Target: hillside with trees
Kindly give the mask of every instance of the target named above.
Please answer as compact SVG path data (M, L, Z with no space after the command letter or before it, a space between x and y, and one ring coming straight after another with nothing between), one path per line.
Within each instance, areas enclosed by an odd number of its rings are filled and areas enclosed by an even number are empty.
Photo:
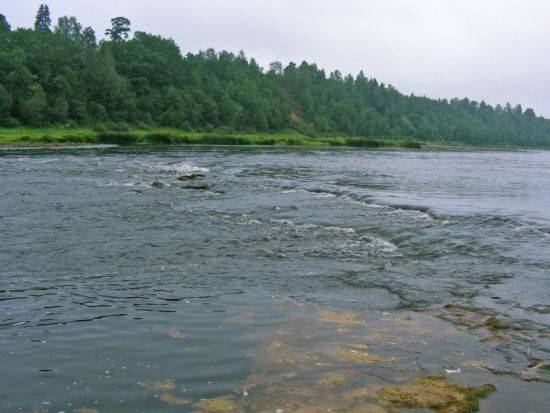
M550 121L536 115L533 110L507 104L494 106L466 99L437 99L403 94L390 85L380 83L361 72L356 76L344 75L337 71L328 74L314 64L307 63L283 65L277 61L265 69L243 53L217 52L212 49L184 55L173 40L140 31L131 32L131 22L122 16L114 18L105 33L106 39L101 41L91 27L83 27L75 17L62 17L52 25L49 7L41 4L33 29L13 28L4 16L0 14L0 125L6 128L21 126L38 127L58 125L97 125L113 123L171 127L189 131L278 132L293 130L311 136L337 135L386 139L411 139L427 142L529 147L550 147Z

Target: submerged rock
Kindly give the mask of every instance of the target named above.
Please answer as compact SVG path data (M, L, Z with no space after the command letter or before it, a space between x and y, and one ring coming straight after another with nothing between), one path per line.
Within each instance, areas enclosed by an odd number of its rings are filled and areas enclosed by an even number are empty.
M174 390L176 386L173 380L171 379L165 379L167 380L157 382L149 383L146 384L146 387L152 390L157 391L170 391Z
M428 376L414 380L408 387L386 387L381 389L378 393L378 397L381 402L386 404L391 408L425 408L447 413L469 413L479 411L479 399L487 396L496 390L495 386L490 384L474 387L462 387L444 377L434 377Z
M265 353L261 356L264 360L272 365L280 365L293 366L292 369L297 369L299 370L311 368L319 361L318 355L306 348L301 348L286 344L275 338L266 349Z
M470 328L486 328L491 331L506 330L510 329L512 327L496 314L487 314L487 311L481 310L475 311L475 309L462 308L452 304L449 304L436 311L436 315L445 320L451 322L456 325L464 326Z
M550 361L539 361L520 374L520 378L525 381L537 381L550 383Z
M251 373L248 377L245 383L244 383L236 389L236 392L244 394L253 389L254 387L259 386L271 385L274 383L270 380L267 380L263 375L256 373Z
M175 339L181 339L185 338L185 335L178 330L174 329L170 329L167 333L168 336Z
M359 364L372 364L393 363L397 360L393 357L386 360L374 354L352 349L343 348L339 348L329 351L328 355L342 362L354 363Z
M319 318L319 322L324 323L332 323L344 325L365 325L364 321L360 320L358 315L354 313L348 312L325 311L321 314Z
M377 400L376 394L376 390L369 387L362 387L360 388L353 389L346 392L342 395L342 400L347 402L352 401L361 401L367 399Z
M503 330L508 328L508 325L501 319L495 316L491 316L487 318L483 324L486 327L491 330Z
M303 309L313 309L314 305L310 303L303 303L289 297L286 297L281 300L276 304L275 308L280 312L287 312L290 308Z
M453 304L447 304L442 308L436 311L435 310L435 315L442 319L450 322L456 325L471 328L476 328L484 324L484 319L483 319L486 315L472 309L465 308L459 307Z
M339 386L347 382L347 377L343 373L339 373L333 372L332 373L328 373L321 377L317 382L320 386L327 387L329 387L327 388Z
M353 344L349 345L349 347L355 350L369 351L370 347L368 344L364 343L360 343L358 344Z
M255 310L251 310L253 311L248 311L241 314L225 319L226 323L233 324L248 325L253 323L254 321L254 317L259 314L259 311Z
M164 186L164 184L162 182L156 181L151 184L151 186L154 188L163 188Z
M159 400L171 405L181 405L179 406L191 404L193 402L189 399L187 399L179 398L171 394L167 393L164 393L160 395Z
M182 187L182 189L201 190L206 190L210 189L210 186L207 184L202 184L200 185L187 185Z
M349 413L386 413L386 410L380 406L375 404L371 404L367 403L368 404L364 404L350 408Z

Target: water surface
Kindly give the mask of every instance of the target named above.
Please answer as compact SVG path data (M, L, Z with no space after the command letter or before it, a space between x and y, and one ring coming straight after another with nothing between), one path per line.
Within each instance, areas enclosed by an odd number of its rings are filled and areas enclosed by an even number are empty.
M244 411L334 411L377 411L376 388L402 385L424 375L444 375L464 386L494 383L498 390L481 403L481 411L547 412L548 374L541 368L535 381L524 381L526 369L550 357L550 152L386 151L205 147L109 147L66 149L0 149L0 237L0 411L38 411L161 412L206 410L201 400L225 396ZM346 381L328 389L321 378L338 372ZM359 388L374 389L372 394L351 401L349 393ZM373 357L368 363L344 358L341 351ZM205 175L197 181L179 182L177 177L192 173ZM491 328L487 320L499 320L499 329Z

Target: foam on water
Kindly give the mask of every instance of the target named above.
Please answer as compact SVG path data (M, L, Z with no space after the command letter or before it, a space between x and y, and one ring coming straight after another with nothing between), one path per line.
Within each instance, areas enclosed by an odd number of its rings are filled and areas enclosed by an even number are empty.
M399 248L397 246L390 242L380 238L364 237L369 240L371 244L379 249L384 252L390 253L395 251Z
M432 220L433 218L430 214L417 207L412 206L406 208L402 206L397 206L389 204L384 204L378 203L373 200L366 201L358 198L350 193L334 192L327 190L290 189L282 191L282 193L306 193L311 195L316 198L332 198L341 202L360 205L364 207L379 209L385 209L389 211L386 213L403 214L408 214L422 220Z
M110 181L106 182L97 182L98 187L130 187L130 188L138 186L147 186L141 184L137 182L123 182Z
M153 164L152 169L163 171L168 171L175 172L183 174L187 174L197 172L202 172L206 173L210 171L209 168L196 166L186 163L178 163L174 164L170 164L166 165L160 164Z
M127 160L116 164L116 172L147 172L151 173L158 172L164 172L184 175L198 172L205 173L210 172L209 168L197 166L186 162L168 163L153 162L131 159L133 160Z

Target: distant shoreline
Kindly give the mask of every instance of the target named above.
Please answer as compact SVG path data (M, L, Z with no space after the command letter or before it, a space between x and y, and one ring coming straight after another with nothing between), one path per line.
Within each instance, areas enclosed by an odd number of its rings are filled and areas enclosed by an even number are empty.
M41 128L22 128L0 128L0 146L51 146L55 147L106 144L128 145L139 144L167 145L172 144L232 145L249 145L303 147L356 147L373 148L386 147L420 149L423 143L413 140L376 139L364 137L324 136L308 136L295 131L286 131L279 133L251 133L220 131L202 132L190 131L168 128L154 128L142 129L130 127L118 130L103 130L89 127L65 128L61 127Z
M378 148L456 150L490 150L509 151L532 149L546 149L540 148L501 147L491 146L469 146L458 143L421 142L416 140L376 139L364 137L324 136L307 136L295 131L287 131L279 133L264 133L198 132L185 131L168 128L152 128L147 130L134 128L114 131L110 130L100 131L90 128L71 128L54 127L50 128L0 128L0 147L62 147L89 146L101 144L129 145L138 144L162 145L179 144L251 146L306 147L325 148L332 147L367 148L374 149Z

